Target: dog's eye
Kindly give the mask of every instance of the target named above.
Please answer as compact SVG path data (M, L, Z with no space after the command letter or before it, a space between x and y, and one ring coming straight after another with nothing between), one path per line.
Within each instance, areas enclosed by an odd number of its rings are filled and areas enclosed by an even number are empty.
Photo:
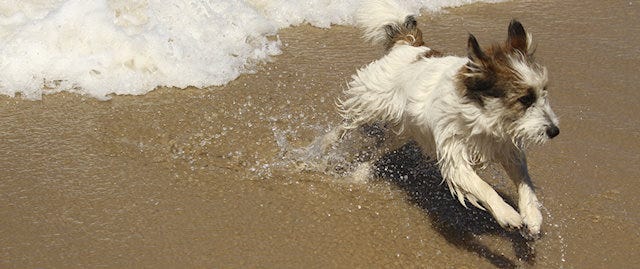
M524 106L528 108L529 107L535 102L536 97L534 93L533 92L529 92L528 94L518 98L518 101Z

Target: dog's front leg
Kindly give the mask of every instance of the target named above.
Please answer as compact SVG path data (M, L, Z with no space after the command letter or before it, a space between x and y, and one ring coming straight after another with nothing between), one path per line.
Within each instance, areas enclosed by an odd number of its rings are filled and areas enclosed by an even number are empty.
M466 198L473 204L480 208L484 208L477 203L479 202L492 214L495 219L502 227L519 228L522 226L522 219L519 213L502 199L502 197L494 190L492 186L487 183L478 176L474 170L466 161L453 157L448 160L440 160L442 174L446 179L450 189L455 193L461 203L464 205L464 199ZM462 155L453 155L457 157Z
M537 237L540 232L542 220L542 215L540 211L540 204L536 196L527 168L526 158L523 152L517 149L511 156L511 158L506 158L501 161L502 165L507 173L518 189L519 198L518 207L529 236L533 237Z

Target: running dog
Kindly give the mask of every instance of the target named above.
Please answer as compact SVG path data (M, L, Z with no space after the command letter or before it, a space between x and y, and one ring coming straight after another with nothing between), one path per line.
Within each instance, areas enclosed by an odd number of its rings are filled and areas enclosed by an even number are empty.
M390 132L394 142L379 146L383 154L410 140L415 141L425 153L436 158L443 177L453 195L465 206L465 200L478 208L488 211L502 227L522 229L528 236L539 236L542 220L539 203L527 169L525 149L530 144L541 144L559 135L558 120L550 106L547 89L547 70L534 60L531 35L526 33L521 23L515 20L509 24L506 42L483 49L473 35L468 35L468 57L446 56L426 46L413 14L392 0L372 0L364 2L356 15L356 21L363 29L365 38L386 48L386 54L381 58L358 70L338 104L339 110L345 121L338 130L329 134L323 143L332 143L339 139L344 132L364 126L385 125ZM500 164L517 187L519 196L518 211L513 208L487 183L474 170L492 162Z

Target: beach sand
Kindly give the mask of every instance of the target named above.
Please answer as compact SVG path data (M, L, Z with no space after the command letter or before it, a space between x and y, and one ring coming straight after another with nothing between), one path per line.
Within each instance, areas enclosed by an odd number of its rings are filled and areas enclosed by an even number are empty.
M530 169L544 209L543 237L535 242L526 241L516 232L502 231L486 212L462 207L450 194L435 170L411 144L381 160L380 166L387 169L381 178L362 183L319 172L302 171L282 156L286 149L304 146L340 122L334 104L356 69L382 56L382 50L363 42L357 29L339 26L324 30L303 25L280 32L284 53L259 67L258 73L245 75L224 86L205 89L160 89L143 96L115 96L107 102L67 93L47 95L39 102L0 96L0 268L174 268L181 267L264 268L630 268L640 264L639 166L640 134L638 77L640 68L640 3L635 1L555 0L551 1L519 1L496 4L473 4L436 14L424 14L418 19L430 47L464 56L467 33L474 33L482 45L504 40L509 20L517 17L533 35L538 59L549 69L551 103L561 119L561 135L546 145L533 147L528 154ZM515 196L513 188L497 169L490 168L482 174L512 201Z

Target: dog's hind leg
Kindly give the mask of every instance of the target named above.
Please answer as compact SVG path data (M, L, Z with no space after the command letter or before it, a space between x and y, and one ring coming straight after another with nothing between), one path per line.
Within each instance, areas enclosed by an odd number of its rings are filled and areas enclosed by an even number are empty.
M396 134L382 123L375 123L373 124L366 124L355 127L345 124L337 126L330 131L316 138L312 143L305 147L291 152L290 154L291 158L298 161L299 168L305 170L310 170L321 171L336 175L348 175L356 182L367 182L374 174L373 163L387 152L400 147L404 143L403 137Z
M360 147L355 153L357 166L352 174L353 180L361 182L365 182L374 176L374 163L380 158L389 152L399 148L407 142L406 137L393 131L393 129L382 123L377 123L373 124L367 124L360 126L357 131L359 138L355 138L361 141Z
M522 152L518 151L512 157L501 160L501 163L507 173L518 189L519 198L518 207L524 224L527 230L528 236L536 238L539 234L541 229L542 217L540 210L540 204L537 198L528 172L525 155Z

